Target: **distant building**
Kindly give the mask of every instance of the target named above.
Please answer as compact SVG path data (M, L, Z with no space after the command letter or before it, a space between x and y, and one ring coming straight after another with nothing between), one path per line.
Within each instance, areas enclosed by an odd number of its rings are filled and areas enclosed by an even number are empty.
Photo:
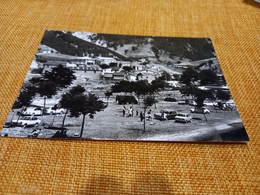
M132 81L134 82L137 81L137 75L135 74L128 74L126 77L129 82L133 82Z
M96 63L100 65L103 64L110 65L108 64L113 63L117 62L117 60L111 57L104 57L100 56L96 58Z
M174 64L174 67L177 68L181 68L186 69L190 67L193 67L195 65L189 62L182 62L180 63Z
M113 74L113 80L117 81L121 80L125 80L125 74L122 72L117 72Z
M156 76L150 73L142 72L143 73L138 73L137 75L137 79L136 80L138 81L145 80L149 81L147 82L150 83L157 78Z

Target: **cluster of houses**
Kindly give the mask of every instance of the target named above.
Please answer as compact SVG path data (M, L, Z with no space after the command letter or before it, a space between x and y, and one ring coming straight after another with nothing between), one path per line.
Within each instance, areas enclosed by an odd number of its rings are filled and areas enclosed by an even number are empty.
M82 57L53 53L37 53L36 56L36 60L39 64L38 66L43 68L45 71L56 66L60 64L75 71L75 72L79 72L87 78L94 79L98 79L102 78L103 80L114 81L126 80L130 81L134 81L147 80L150 84L154 80L160 76L163 71L153 65L144 65L140 62L136 62L126 61L119 60L112 57L104 57L100 56L95 58L87 57L89 56Z

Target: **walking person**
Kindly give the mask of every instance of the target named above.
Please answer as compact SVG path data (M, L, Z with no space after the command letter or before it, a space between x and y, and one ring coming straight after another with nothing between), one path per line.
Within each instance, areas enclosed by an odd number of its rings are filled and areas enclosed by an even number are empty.
M152 113L151 109L150 109L147 114L148 114L148 120L152 120Z
M140 112L140 116L141 122L142 122L144 118L144 115L142 111Z
M123 117L125 117L126 111L126 107L124 105L123 107Z

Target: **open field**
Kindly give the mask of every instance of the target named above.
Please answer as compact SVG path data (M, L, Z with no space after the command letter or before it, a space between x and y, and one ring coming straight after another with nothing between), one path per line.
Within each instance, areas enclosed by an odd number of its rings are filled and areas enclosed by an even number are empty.
M162 121L154 119L146 121L146 131L143 130L143 122L140 121L140 117L136 116L136 109L140 113L142 109L141 105L133 105L134 117L123 117L122 111L123 109L123 105L119 105L114 102L109 102L108 106L105 110L94 115L94 119L90 119L87 115L82 138L88 139L123 140L141 140L164 141L223 141L219 133L225 133L230 130L234 130L233 126L239 127L243 126L237 111L227 111L217 110L212 106L208 106L208 108L211 112L211 114L207 114L205 119L204 114L192 114L193 120L189 123L178 123L173 120ZM165 109L175 110L178 112L182 112L189 113L192 106L186 105L180 105L175 102L167 102L161 101L151 108L153 114ZM77 137L80 132L82 120L82 115L78 118L72 117L66 117L65 126L67 129L67 136L72 137ZM21 127L16 127L14 128L3 128L1 134L2 136L7 135L11 137L27 137L30 132L35 128L33 127L29 127L25 128ZM54 120L53 126L60 127L62 123L63 116L46 115L37 117L43 122L41 123L50 124ZM37 138L50 138L55 134L57 130L46 129L40 124L41 132ZM12 111L7 118L7 122L11 121L12 116L15 120L18 116ZM127 109L132 105L126 105Z

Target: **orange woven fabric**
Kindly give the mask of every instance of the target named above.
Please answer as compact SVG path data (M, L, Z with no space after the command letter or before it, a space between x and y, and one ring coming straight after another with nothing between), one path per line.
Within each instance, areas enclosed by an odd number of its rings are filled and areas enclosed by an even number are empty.
M138 35L147 35L185 37L210 37L213 42L220 64L234 98L251 141L247 144L211 144L152 142L94 141L62 140L49 140L0 137L0 194L168 194L172 193L183 194L260 194L260 114L260 95L259 91L260 77L260 53L260 5L252 0L221 0L217 1L207 0L185 0L181 1L165 0L134 0L106 0L73 0L36 0L12 1L0 0L0 114L0 126L2 127L23 82L45 30L86 31L104 33Z

